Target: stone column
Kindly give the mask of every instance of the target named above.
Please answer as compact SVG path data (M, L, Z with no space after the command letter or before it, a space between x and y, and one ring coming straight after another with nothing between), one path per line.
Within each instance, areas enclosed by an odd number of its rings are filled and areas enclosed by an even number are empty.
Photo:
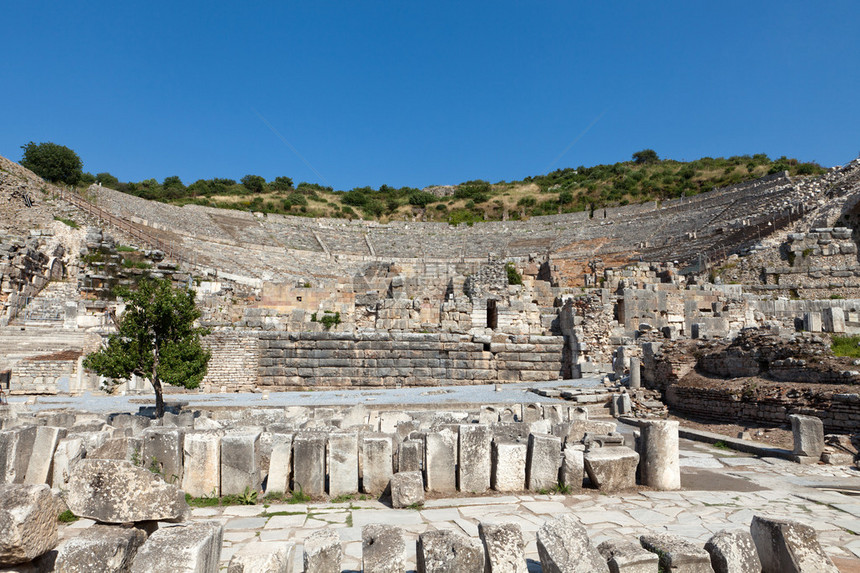
M640 360L638 357L632 357L630 360L630 365L629 388L633 389L637 389L641 387Z
M296 435L293 442L293 462L294 470L293 475L294 489L299 490L309 495L323 495L325 491L326 463L326 434L320 433L305 433Z
M482 493L489 489L491 470L490 450L492 437L489 426L482 424L465 424L460 426L459 433L459 487L460 491L476 493Z
M640 469L643 484L658 490L676 490L681 488L679 458L679 423L675 421L648 421L641 428L640 444L642 465Z
M811 458L816 461L819 459L824 449L824 430L822 421L817 417L793 414L789 416L791 422L794 442L794 446L793 453L798 457Z
M329 434L328 441L328 455L329 493L332 497L356 493L358 492L358 433L343 433L337 432Z
M383 493L388 486L390 479L393 474L393 448L391 438L387 436L364 437L362 445L362 490L366 493L377 495Z
M425 480L428 491L444 493L451 493L456 491L457 443L457 434L447 428L442 428L434 432L429 432L425 439Z

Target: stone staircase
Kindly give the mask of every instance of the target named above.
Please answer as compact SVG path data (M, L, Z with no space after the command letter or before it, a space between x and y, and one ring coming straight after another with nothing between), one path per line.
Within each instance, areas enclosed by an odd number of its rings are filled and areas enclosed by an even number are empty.
M11 325L28 327L39 326L62 327L65 316L65 305L67 301L78 301L77 282L73 281L52 281L41 290L38 295L32 298L11 323Z

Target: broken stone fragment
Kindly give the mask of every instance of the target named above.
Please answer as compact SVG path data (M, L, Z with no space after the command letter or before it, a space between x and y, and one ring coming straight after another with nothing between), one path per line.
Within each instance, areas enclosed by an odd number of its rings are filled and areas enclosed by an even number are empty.
M130 462L117 460L85 459L80 461L71 473L67 505L75 515L91 518L104 523L122 523L155 520L181 521L185 518L188 507L182 491L177 486L167 483L159 476Z
M584 527L571 515L563 515L562 517L549 520L537 531L537 547L543 573L601 573L609 571L606 561L591 542Z
M659 556L659 566L661 571L684 573L714 573L711 564L710 554L701 547L673 535L666 534L640 535L640 542L643 548L654 553Z
M754 516L749 529L760 559L763 573L838 573L838 570L821 548L815 531L812 527L794 521L771 519L759 516Z
M712 567L716 573L761 573L762 568L754 542L749 532L738 529L738 531L721 531L711 537L705 546L705 550L710 554Z
M591 449L584 454L584 466L592 485L600 490L609 492L632 488L636 486L636 471L639 460L639 454L629 448L623 446L619 447L612 447Z
M425 499L423 480L421 472L416 471L412 472L399 472L390 478L392 506L396 508L403 508L423 504Z
M218 573L223 534L223 524L213 521L204 521L195 523L177 524L160 528L151 535L139 550L133 561L131 573Z
M479 523L478 528L480 537L484 547L486 573L527 573L523 537L520 526L516 524L493 524Z
M484 573L484 552L481 543L464 535L446 530L423 532L419 537L417 547L417 563L418 573Z
M378 524L366 525L362 530L362 559L363 573L403 573L406 569L404 560L405 542L402 530L394 526Z
M612 540L601 543L597 549L606 560L610 573L653 573L657 571L659 559L657 555L645 549L638 543L628 540Z
M304 544L303 560L305 573L340 573L343 554L339 535L335 530L323 529L308 537Z
M48 485L0 485L0 566L16 565L30 561L43 554L54 547L57 541L57 507Z
M107 573L126 573L130 570L135 555L146 539L146 534L140 529L129 527L121 527L102 525L95 525L86 529L76 536L63 542L58 549L54 568L57 573L91 573L95 571Z
M260 572L273 573L290 573L294 570L292 566L293 560L294 544L287 542L252 542L242 547L232 558L227 569L227 573L256 573Z

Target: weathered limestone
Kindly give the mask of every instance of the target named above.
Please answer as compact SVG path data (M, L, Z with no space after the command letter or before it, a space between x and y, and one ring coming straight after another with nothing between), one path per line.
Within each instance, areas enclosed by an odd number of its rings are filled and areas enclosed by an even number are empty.
M39 484L48 483L50 477L52 477L51 470L54 452L59 439L65 435L66 431L62 428L46 426L39 426L36 430L35 439L33 444L32 453L29 458L27 468L24 477L23 483L28 484Z
M837 334L845 332L845 315L843 309L839 307L831 307L829 308L825 308L822 312L822 329L826 332L837 333Z
M603 491L609 492L632 488L636 486L636 470L639 460L639 454L628 447L615 447L591 449L584 454L584 463L587 474L593 486Z
M600 573L609 571L606 561L591 542L584 527L571 515L564 515L558 518L549 520L537 531L537 547L543 573Z
M292 448L293 434L275 433L271 435L271 445L272 449L269 459L268 473L266 479L265 489L266 493L275 492L288 492L292 465Z
M736 530L734 531L722 531L712 536L706 544L705 549L710 555L712 567L715 573L761 573L762 567L754 542L749 532L744 530Z
M110 419L110 423L114 428L123 429L127 428L131 430L133 436L138 436L146 429L150 427L152 420L144 416L133 414L122 413L114 415Z
M51 483L53 487L66 490L72 469L85 454L83 440L77 436L72 438L64 438L58 442L53 458Z
M488 425L481 424L464 424L459 427L459 489L464 492L481 493L486 491L490 488L491 468L491 449L492 433Z
M658 571L659 559L657 555L645 549L638 543L627 540L620 541L612 540L601 543L597 549L606 560L610 573L654 573Z
M479 535L484 547L485 569L486 573L527 573L527 569L524 551L524 544L522 532L520 526L516 524L495 524L479 523L478 527Z
M423 503L425 499L424 492L424 486L421 472L399 472L391 477L390 481L392 505L396 508L402 508L415 506Z
M678 537L666 534L640 535L640 542L643 548L654 553L659 556L659 564L661 571L684 573L714 573L712 567L709 553L702 548Z
M393 446L391 438L387 436L365 436L362 441L361 457L362 461L362 492L380 496L386 490L393 474Z
M132 461L139 465L144 465L144 460L142 456L142 438L137 438L122 437L120 438L109 438L100 446L94 451L87 451L87 459L108 459Z
M771 519L755 515L752 520L750 530L761 564L763 573L839 573L837 569L821 548L815 531L812 527L794 521Z
M610 404L611 408L611 415L615 417L628 415L632 413L632 403L629 394L623 392L612 396Z
M442 428L426 434L425 443L425 464L426 486L428 491L443 493L451 493L456 491L456 477L458 436L454 431L448 428Z
M424 451L424 442L421 440L414 440L410 439L400 443L398 450L398 467L399 471L422 471L423 467Z
M668 491L680 489L681 485L679 454L679 421L645 421L641 428L640 445L641 462L640 473L643 484L658 490Z
M636 357L630 357L630 369L628 387L632 389L636 389L641 388L641 369L640 358Z
M822 332L822 318L820 312L805 312L803 318L804 326L804 330L808 332Z
M584 477L585 473L584 468L584 452L569 445L564 449L562 457L562 465L560 473L560 483L568 488L570 493L575 493L582 490Z
M537 403L531 403L529 404L524 404L523 407L522 421L526 423L530 423L539 421L543 419L543 408L541 404Z
M326 434L300 433L294 438L293 445L293 488L309 495L321 495L325 494L326 460Z
M0 567L27 562L41 555L55 546L57 541L57 508L49 487L45 485L8 485L0 485Z
M788 416L791 422L794 444L793 453L797 456L809 457L817 460L821 455L824 449L824 430L822 421L817 417L793 414Z
M406 569L404 557L406 546L402 529L395 526L380 524L371 524L363 527L362 532L362 565L363 573L403 573Z
M195 497L221 495L221 437L219 432L208 431L204 432L189 432L185 434L183 447L184 467L182 483L182 487L185 492Z
M150 535L135 557L131 569L131 573L218 573L223 534L223 524L213 521L202 521L162 527Z
M339 535L335 530L323 529L312 534L305 540L303 557L304 567L304 573L340 573L343 554Z
M527 465L527 489L534 491L551 489L557 486L559 479L559 471L561 456L562 440L556 436L534 433L529 435Z
M164 482L160 477L145 469L137 467L129 462L118 460L83 459L73 469L69 483L69 492L66 500L70 510L76 515L90 518L106 523L121 523L151 520L180 520L184 517L188 508L183 493L177 486Z
M261 432L259 429L243 428L229 431L221 437L220 445L221 455L221 489L222 495L230 495L241 494L247 489L255 491L260 489L260 472L257 461L258 451Z
M127 573L131 568L134 557L147 538L143 530L136 528L129 528L100 525L95 525L85 529L78 535L65 541L59 546L55 563L55 572L60 573L90 573L97 571L108 573Z
M173 427L149 427L141 433L142 442L141 461L144 467L159 472L167 482L182 484L184 434L184 429Z
M492 488L497 491L521 491L525 489L526 481L527 444L522 442L504 441L497 438L492 442Z
M329 479L329 495L335 496L357 493L359 481L358 468L359 468L358 433L349 433L333 432L328 435L328 444L327 459Z
M292 573L294 569L293 565L295 544L288 542L253 542L245 545L234 554L227 569L227 573Z
M422 533L419 537L417 547L417 567L418 573L485 573L484 551L479 541L451 531L441 530Z

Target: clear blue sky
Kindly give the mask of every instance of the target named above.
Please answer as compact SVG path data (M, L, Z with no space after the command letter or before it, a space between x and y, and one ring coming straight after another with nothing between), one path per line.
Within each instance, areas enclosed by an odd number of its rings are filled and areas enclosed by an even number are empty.
M513 180L563 167L623 161L638 149L653 148L663 157L678 159L760 153L792 156L830 166L850 161L860 153L860 9L856 0L765 2L592 2L448 2L208 1L76 2L5 1L0 16L0 154L18 161L24 142L54 141L76 150L90 173L108 171L126 181L179 175L186 184L201 178L284 175L345 189L365 185L422 186L475 179Z

